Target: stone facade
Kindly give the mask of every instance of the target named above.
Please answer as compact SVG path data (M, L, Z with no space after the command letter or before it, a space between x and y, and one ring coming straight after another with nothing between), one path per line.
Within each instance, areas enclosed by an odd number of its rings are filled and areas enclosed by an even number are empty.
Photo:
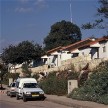
M52 68L48 68L48 65L39 66L34 68L30 68L33 73L46 72L50 73L48 72L61 71L73 69L72 68L74 65L74 69L77 71L79 71L84 67L85 67L88 62L89 64L89 69L91 70L95 68L95 67L99 65L99 63L104 62L102 61L108 60L108 57L107 59L103 58L105 59L97 59L91 60L90 56L89 55L87 56L83 56L77 57L70 59L62 61L62 65L57 67ZM15 71L19 73L20 73L22 69L20 68Z

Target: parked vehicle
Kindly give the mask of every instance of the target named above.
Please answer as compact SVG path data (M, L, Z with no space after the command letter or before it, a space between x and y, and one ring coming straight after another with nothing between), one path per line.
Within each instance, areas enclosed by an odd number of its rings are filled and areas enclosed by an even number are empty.
M32 78L20 78L16 80L16 99L19 100L20 96L22 98L24 102L26 102L28 98L39 98L44 100L45 99L44 95L44 91L40 88L39 87L37 83L36 79Z
M8 86L7 90L6 94L7 92L7 96L13 97L11 96L16 96L15 86L16 87L15 85L17 84L14 82L13 82Z

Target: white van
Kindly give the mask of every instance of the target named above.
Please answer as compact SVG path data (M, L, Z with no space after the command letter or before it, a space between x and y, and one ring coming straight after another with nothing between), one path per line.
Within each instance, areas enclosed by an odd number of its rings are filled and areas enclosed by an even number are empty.
M16 98L18 101L20 97L23 98L24 103L26 100L27 102L27 98L41 98L43 101L45 99L44 95L44 91L40 88L39 87L37 83L36 79L32 78L18 78L16 81L16 90L15 88L16 94Z

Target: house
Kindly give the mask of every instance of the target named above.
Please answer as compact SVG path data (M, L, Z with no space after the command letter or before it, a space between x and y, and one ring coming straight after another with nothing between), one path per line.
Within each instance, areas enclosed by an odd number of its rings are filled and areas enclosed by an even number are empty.
M85 42L85 44L92 41L89 37L88 39L83 40L75 43L74 44L70 44L70 45L62 47L60 46L56 48L52 49L48 51L47 51L46 55L42 56L41 58L42 58L44 63L48 65L50 67L56 67L61 66L61 61L70 59L74 57L78 56L79 50L78 50L75 48L79 47L79 46L84 44ZM76 51L71 52L72 49L75 49L77 50L74 50Z
M59 52L62 47L60 45L59 47L52 49L46 52L46 55L45 55L41 57L43 60L44 64L46 64L50 67L60 66L58 65L60 65L60 61L61 57L59 56L61 56L61 52Z
M68 65L70 63L79 62L79 60L82 61L86 60L86 61L90 60L99 59L103 58L108 59L108 36L103 36L105 37L97 38L88 38L84 40L82 40L73 44L68 45L63 47L61 46L54 48L46 52L46 55L45 55L41 57L42 61L42 62L37 64L40 64L35 66L36 67L31 67L32 70L33 68L33 72L39 72L48 71L48 68L50 68L49 70L50 72L50 69L54 70L53 66L54 67L55 67L59 69L60 69L60 67ZM22 64L18 64L20 65L10 66L10 72L17 72L17 70L20 71L17 69L21 68ZM33 64L32 62L31 66Z
M85 44L78 47L77 50L79 50L78 56L79 55L80 56L89 55L91 58L92 59L107 58L108 58L108 49L107 51L108 47L108 37L103 37L101 38L95 39L91 42ZM73 52L76 50L71 51Z
M108 58L108 36L105 36L101 38L88 38L84 40L82 40L73 44L68 45L63 47L59 46L59 47L52 49L48 51L47 51L46 55L42 56L41 58L42 58L44 63L48 65L50 67L56 67L61 66L61 62L65 60L67 60L75 57L84 56L90 56L90 59Z

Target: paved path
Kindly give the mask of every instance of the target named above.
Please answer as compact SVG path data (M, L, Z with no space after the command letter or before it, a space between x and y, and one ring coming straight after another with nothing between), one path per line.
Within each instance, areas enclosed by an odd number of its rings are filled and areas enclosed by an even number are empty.
M46 95L48 101L50 101L61 104L73 107L78 108L108 108L108 105L101 104L93 102L88 101L84 101L74 100L70 98L68 98L64 96L48 95Z
M87 101L82 101L76 100L69 98L68 98L64 96L48 95L44 95L46 96L46 100L49 101L60 104L71 107L80 108L108 108L108 105L101 104L93 102ZM6 89L1 91L0 89L1 92L0 93L5 93L6 91ZM4 88L8 87L4 85L3 85Z

